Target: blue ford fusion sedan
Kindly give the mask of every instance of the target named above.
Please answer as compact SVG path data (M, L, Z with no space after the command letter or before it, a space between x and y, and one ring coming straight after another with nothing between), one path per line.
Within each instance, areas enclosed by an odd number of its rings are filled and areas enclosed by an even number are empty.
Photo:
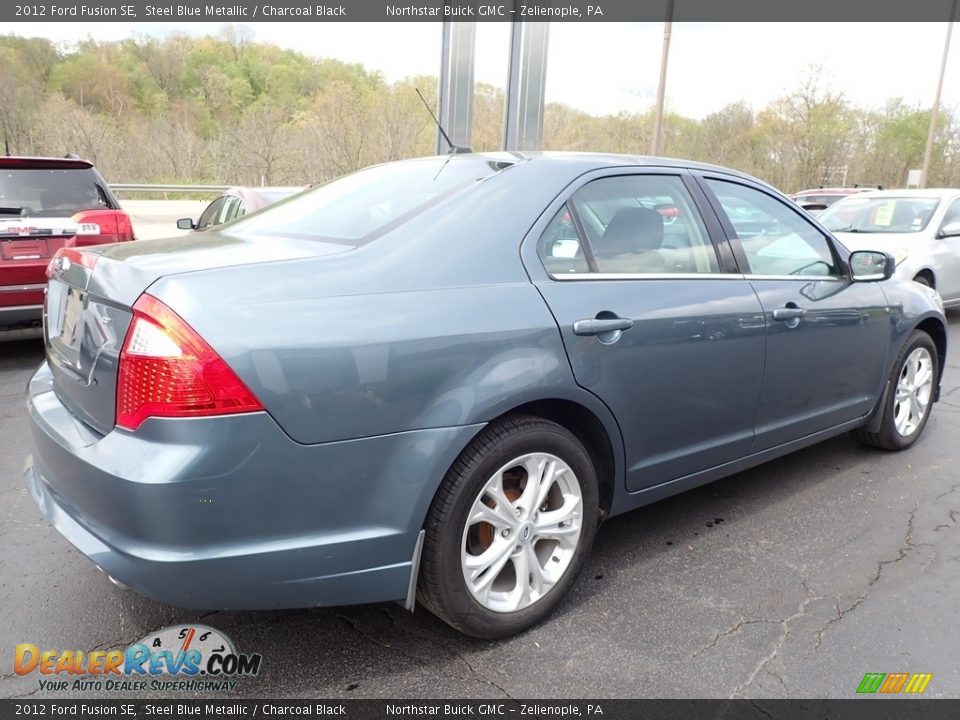
M570 154L459 154L377 165L209 231L185 237L62 251L51 261L44 314L46 360L28 384L33 447L25 468L26 483L45 518L114 580L161 602L200 608L275 608L399 601L411 609L417 600L455 628L492 639L521 631L549 615L575 581L602 520L848 431L878 449L903 450L919 439L937 398L947 345L942 303L933 289L891 278L896 262L882 252L850 252L790 200L753 178L717 167L656 158Z

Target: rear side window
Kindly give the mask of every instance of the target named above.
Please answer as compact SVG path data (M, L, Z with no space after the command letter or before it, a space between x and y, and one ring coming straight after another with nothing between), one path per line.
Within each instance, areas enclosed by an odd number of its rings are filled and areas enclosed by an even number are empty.
M255 234L327 241L359 245L392 229L454 192L493 174L500 168L500 164L466 157L448 156L380 165L341 178L296 196L287 201L244 217L232 225L229 232L238 235Z
M4 215L16 215L32 217L68 217L80 211L103 209L111 207L106 195L99 185L95 172L90 168L51 169L11 168L1 168L0 173L0 212Z
M837 265L828 241L818 229L786 204L758 190L735 183L707 178L707 183L717 197L739 240L749 265L749 273L757 275L833 276L838 274Z
M553 219L539 242L538 251L547 271L554 276L575 273L626 274L699 273L719 273L719 266L716 253L699 213L680 178L666 175L624 175L592 181L574 193L568 204ZM581 236L573 221L573 212L579 218L585 238Z

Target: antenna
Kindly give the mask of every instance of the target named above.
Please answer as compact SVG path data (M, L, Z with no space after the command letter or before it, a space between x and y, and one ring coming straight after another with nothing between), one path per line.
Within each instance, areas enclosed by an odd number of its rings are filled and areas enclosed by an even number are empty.
M420 98L437 127L443 138L450 148L450 154L467 153L473 153L472 149L467 147L458 146L453 143L447 134L421 92L419 88L415 88L416 92Z
M4 141L5 155L9 157L11 154L9 145L9 141L7 125L5 120L3 124L4 136Z

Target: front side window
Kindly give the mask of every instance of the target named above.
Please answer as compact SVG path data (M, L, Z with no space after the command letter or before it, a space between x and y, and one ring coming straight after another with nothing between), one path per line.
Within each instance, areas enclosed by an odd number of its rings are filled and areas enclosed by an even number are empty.
M204 229L218 224L227 200L225 195L213 201L205 210L202 214L197 224L197 229Z
M834 276L838 274L837 265L829 241L817 228L784 203L758 190L736 183L708 178L707 183L713 191L739 239L749 265L749 273L759 275Z
M949 224L960 222L960 198L956 198L948 208L944 216L944 218L941 224L941 230Z
M829 208L819 217L819 221L832 232L895 233L910 233L923 231L931 220L939 202L937 198L903 196L899 197L858 197L846 198Z
M719 267L716 253L696 206L679 177L662 175L625 175L595 180L580 188L553 219L539 242L538 251L547 271L556 276L574 273L627 274L718 273ZM576 213L586 237L582 237L573 221L572 211Z
M242 214L240 211L243 206L243 201L237 196L228 196L226 203L220 217L218 224L221 224L229 221Z

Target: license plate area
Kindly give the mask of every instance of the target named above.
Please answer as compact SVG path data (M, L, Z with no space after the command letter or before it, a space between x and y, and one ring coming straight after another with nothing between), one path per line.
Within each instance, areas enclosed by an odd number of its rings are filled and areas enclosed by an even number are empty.
M27 239L21 240L5 239L0 241L0 256L5 260L36 260L49 257L49 248L45 239Z
M47 310L47 335L50 347L55 353L59 364L76 372L80 372L80 351L83 334L83 318L87 303L87 292L52 278L48 285Z

